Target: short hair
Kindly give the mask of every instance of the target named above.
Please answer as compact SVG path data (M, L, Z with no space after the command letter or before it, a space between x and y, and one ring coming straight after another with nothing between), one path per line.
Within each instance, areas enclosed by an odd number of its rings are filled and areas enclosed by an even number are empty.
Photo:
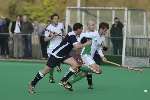
M120 19L117 17L113 18L116 19Z
M105 28L109 29L109 24L105 22L103 22L99 24L99 30L100 28L105 29Z
M75 30L79 29L83 28L83 25L80 23L75 23L73 26L73 31L77 31Z
M56 15L59 19L59 15L56 13L52 14L50 17L52 21L53 19Z

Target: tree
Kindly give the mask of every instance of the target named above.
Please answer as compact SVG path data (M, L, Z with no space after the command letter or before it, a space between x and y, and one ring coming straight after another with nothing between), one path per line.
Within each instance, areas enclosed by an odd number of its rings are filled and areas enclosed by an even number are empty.
M49 16L53 13L57 11L58 13L62 13L63 11L63 14L66 6L67 1L66 3L67 0L58 0L60 1L56 0L40 0L40 2L36 3L38 1L34 0L11 0L9 7L9 15L13 17L17 15L17 14L21 14L24 15L22 14L28 15L31 19L36 20L42 22L46 22Z

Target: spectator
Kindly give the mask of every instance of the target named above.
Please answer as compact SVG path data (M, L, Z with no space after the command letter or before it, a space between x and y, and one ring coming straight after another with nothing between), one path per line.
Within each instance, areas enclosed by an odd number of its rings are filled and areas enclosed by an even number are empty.
M5 33L3 39L4 47L4 51L3 52L5 57L8 58L9 54L9 49L8 45L9 37L9 29L10 19L9 18L5 18L4 20L5 22L4 26L3 33Z
M10 27L9 32L11 37L13 37L13 45L14 43L13 48L14 51L13 51L15 59L16 58L22 58L24 54L23 53L23 49L24 49L23 45L23 41L22 38L23 40L21 33L22 20L22 16L21 15L17 15L16 17L16 21L11 22L10 26L8 27Z
M9 37L8 32L8 28L10 21L8 18L2 17L1 16L0 25L0 34L1 32L0 37L0 43L1 53L0 54L4 57L8 58L9 53L8 44L8 35Z
M0 18L0 33L2 33L3 29L4 22L3 18L4 19L2 15Z
M122 51L123 41L123 27L124 27L122 23L118 17L115 17L114 19L114 23L111 28L110 32L112 45L113 45L113 54L118 55L122 55Z
M31 43L32 32L34 31L32 23L29 21L26 15L23 16L22 28L21 29L23 30L21 30L23 34L24 46L25 46L24 49L24 56L25 58L29 58L32 57L32 41Z
M37 58L41 58L42 57L42 53L40 47L41 49L40 40L40 36L42 32L42 31L44 28L43 29L41 25L38 21L34 21L33 25L34 29L34 31L32 37L32 57Z
M48 41L44 41L44 36L45 38L44 33L45 35L45 30L49 24L47 26L43 24L41 24L40 27L40 33L39 31L40 35L39 33L40 37L40 42L42 54L42 56L44 59L48 58L47 51L47 49Z
M0 17L0 55L2 55L1 50L2 52L2 48L3 42L2 44L3 37L2 39L3 35L2 33L3 29L2 31L3 27L3 22L4 24L2 17Z

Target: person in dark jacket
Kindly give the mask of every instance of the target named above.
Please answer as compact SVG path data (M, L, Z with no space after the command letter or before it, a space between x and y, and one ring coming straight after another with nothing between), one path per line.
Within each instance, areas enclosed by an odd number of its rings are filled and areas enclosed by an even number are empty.
M113 45L113 54L116 55L122 55L122 51L123 41L123 27L124 27L122 23L118 17L115 17L114 19L114 23L111 28L110 32L112 45Z
M0 45L1 51L1 55L7 58L8 58L9 53L8 42L9 38L9 34L7 33L9 33L8 26L9 28L10 19L6 18L3 18L1 25L0 34L1 32L0 37Z
M22 28L21 29L23 30L21 30L23 34L24 46L25 46L24 49L24 56L25 58L29 58L32 57L32 44L31 40L32 34L34 30L32 23L29 21L26 15L23 16Z

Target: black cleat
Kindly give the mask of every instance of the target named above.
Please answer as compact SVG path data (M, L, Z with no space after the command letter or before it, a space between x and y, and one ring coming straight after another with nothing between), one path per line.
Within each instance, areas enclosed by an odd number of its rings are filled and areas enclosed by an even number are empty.
M69 87L70 88L66 88L67 90L72 91L73 91L72 84L71 85L68 81L67 84Z
M59 81L59 85L64 87L66 90L73 91L72 86L69 82L65 82L61 81L60 83Z

